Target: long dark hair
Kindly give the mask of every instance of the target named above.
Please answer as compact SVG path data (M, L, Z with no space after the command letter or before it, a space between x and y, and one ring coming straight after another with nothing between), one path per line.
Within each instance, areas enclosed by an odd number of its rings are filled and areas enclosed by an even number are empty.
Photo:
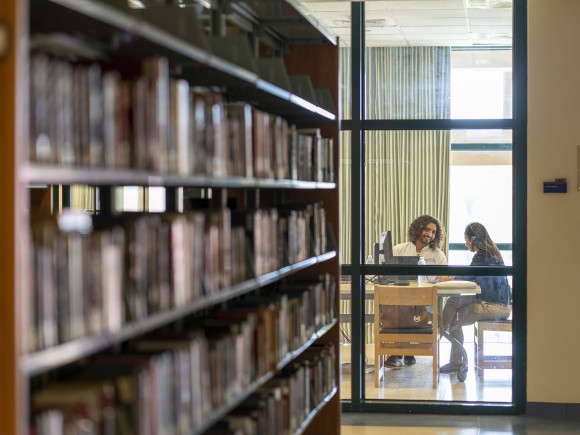
M471 240L472 244L477 251L487 251L493 256L497 257L503 265L503 258L498 248L489 235L489 234L485 227L481 224L477 222L473 222L468 224L465 230L464 234Z
M431 216L427 215L422 215L413 220L413 221L410 225L408 234L410 242L415 243L421 236L423 230L428 224L433 223L436 225L436 233L433 239L429 245L433 249L439 248L443 238L444 234L444 230L440 222L435 218Z

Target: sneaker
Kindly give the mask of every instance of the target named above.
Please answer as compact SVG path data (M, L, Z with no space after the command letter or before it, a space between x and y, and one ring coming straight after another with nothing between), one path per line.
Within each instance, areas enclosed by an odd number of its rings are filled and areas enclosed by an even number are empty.
M401 356L389 356L385 362L385 366L392 368L402 368L403 366L403 360Z
M416 364L416 358L413 356L405 356L404 359L404 364L407 365L412 365Z
M464 365L460 363L448 363L441 367L439 371L444 374L456 373L460 370L459 369ZM468 368L466 365L465 368L466 373Z

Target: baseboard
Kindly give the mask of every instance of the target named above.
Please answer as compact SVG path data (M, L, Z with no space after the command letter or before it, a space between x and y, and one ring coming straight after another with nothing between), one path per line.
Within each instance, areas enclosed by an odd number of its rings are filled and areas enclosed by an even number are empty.
M526 413L528 416L561 418L562 419L580 420L580 404L572 403L556 403L534 402L527 402L526 407Z

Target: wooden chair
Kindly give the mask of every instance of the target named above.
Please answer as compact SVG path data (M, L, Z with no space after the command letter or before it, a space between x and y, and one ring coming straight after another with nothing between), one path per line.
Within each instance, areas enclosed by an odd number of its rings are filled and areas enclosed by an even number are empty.
M433 388L437 388L439 371L439 337L437 289L433 286L420 287L412 286L402 286L374 285L374 304L375 309L374 326L375 358L375 386L379 386L379 381L384 373L384 363L387 356L391 355L414 356L433 356ZM418 329L406 329L386 330L380 327L380 305L405 306L431 306L433 310L432 321L428 328Z
M479 377L484 377L484 369L512 369L512 355L500 355L486 354L485 341L485 331L495 331L512 332L512 319L506 320L501 320L479 321L474 323L474 338L475 342L474 351L474 359Z

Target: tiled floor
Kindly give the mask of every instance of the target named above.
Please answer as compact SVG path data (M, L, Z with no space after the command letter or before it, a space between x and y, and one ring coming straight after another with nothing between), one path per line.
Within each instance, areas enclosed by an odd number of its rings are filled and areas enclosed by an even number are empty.
M432 357L417 357L417 364L413 366L406 366L401 369L385 369L385 378L381 380L378 389L374 383L374 368L370 366L374 361L372 354L366 358L370 369L365 376L365 398L370 399L389 400L446 401L487 402L508 403L512 401L512 370L486 370L484 377L477 377L472 357L469 362L469 369L466 382L459 382L456 375L440 374L437 389L432 389ZM351 387L351 376L347 370L343 370L341 375L341 398L349 400ZM447 363L448 359L450 344L446 339L441 341L441 364ZM469 356L473 356L473 341L465 344Z
M348 413L343 413L341 417L342 421L341 435L482 435L505 435L509 434L522 435L580 435L580 415L578 420L566 420L521 416L476 416L434 415L367 413L362 414Z

